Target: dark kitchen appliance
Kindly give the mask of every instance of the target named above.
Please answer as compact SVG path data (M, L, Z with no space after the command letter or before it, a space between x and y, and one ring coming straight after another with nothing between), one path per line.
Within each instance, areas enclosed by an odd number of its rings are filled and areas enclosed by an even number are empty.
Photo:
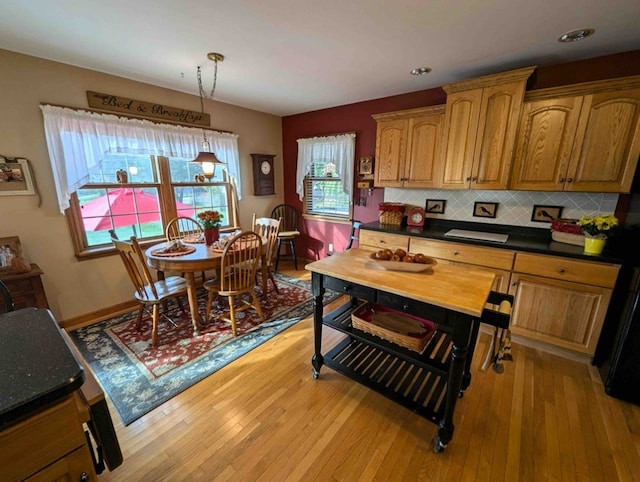
M605 392L612 396L640 405L640 352L640 267L634 267L631 271L630 282L622 300L624 304L612 345L605 358L599 365L599 370L604 384Z

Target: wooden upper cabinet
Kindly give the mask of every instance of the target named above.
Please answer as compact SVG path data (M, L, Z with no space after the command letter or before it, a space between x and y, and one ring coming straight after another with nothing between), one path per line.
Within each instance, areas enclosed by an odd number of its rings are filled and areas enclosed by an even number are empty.
M406 156L406 148L408 132L408 119L393 119L389 120L379 120L377 123L376 146L375 177L375 186L398 187L402 187L403 167L403 163Z
M575 148L569 165L565 187L565 191L600 192L629 192L640 154L640 88L623 91L602 93L585 96L581 115L575 142Z
M375 115L377 124L375 177L375 186L380 187L410 187L433 188L437 186L441 154L441 135L444 113L444 106L435 106L426 108Z
M447 93L444 133L444 144L445 152L440 187L446 189L481 189L486 190L507 189L516 134L527 80L535 68L530 67L513 71L472 79L442 86Z
M582 104L582 97L569 97L525 102L518 131L510 188L514 190L530 190L563 191L566 179Z
M640 76L637 76L534 91L526 94L519 128L510 188L516 190L567 191L590 192L629 192L640 154Z

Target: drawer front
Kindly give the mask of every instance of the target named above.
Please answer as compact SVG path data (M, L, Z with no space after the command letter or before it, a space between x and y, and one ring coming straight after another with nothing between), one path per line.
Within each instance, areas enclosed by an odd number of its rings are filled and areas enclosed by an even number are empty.
M575 260L561 257L540 255L524 253L518 253L515 261L514 272L537 275L554 279L564 280L609 288L613 288L615 284L620 266L612 264Z
M512 269L515 252L510 250L489 248L480 246L476 246L452 242L411 237L409 252L414 253L422 253L429 256L456 262L465 263L494 268L510 271Z
M376 290L368 287L328 276L324 276L324 288L328 289L351 296L363 299L372 302L376 302Z
M361 230L359 236L359 247L370 247L379 249L384 248L388 248L394 250L398 248L408 250L409 246L409 236L366 230Z
M403 312L429 320L438 324L443 331L449 331L447 321L447 310L442 308L418 301L381 291L378 294L377 303Z

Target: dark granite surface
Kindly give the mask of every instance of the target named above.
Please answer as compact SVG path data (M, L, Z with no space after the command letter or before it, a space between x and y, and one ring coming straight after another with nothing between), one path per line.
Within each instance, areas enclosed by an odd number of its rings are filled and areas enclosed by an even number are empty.
M623 262L623 258L611 252L606 248L601 256L596 256L584 254L583 247L554 241L551 238L551 233L549 229L541 229L535 228L482 223L428 219L423 228L403 225L391 225L374 222L361 225L361 229L366 229L376 231L442 240L459 243L477 245L535 253L568 257L572 258L619 264ZM445 236L445 233L452 229L461 229L465 230L508 234L509 238L506 243L494 242Z
M45 309L26 308L0 315L0 429L16 421L43 406L55 401L79 388L84 383L84 370L70 350L62 336L57 323L49 311Z

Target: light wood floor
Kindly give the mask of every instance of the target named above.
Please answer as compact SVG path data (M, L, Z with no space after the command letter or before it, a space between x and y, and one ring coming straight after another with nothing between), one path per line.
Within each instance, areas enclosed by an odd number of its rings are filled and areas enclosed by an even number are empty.
M479 370L489 336L481 334L472 369L472 384L456 407L454 438L443 453L433 453L431 441L437 426L324 366L319 380L312 380L310 360L313 351L312 322L308 318L152 411L126 428L122 426L114 407L110 407L125 460L122 466L99 477L104 481L286 481L426 480L432 481L640 481L640 408L605 395L599 376L593 367L516 344L512 346L513 362L506 362L504 374ZM335 343L342 335L325 327L325 347ZM280 269L287 274L305 276L309 273L286 270L286 264Z

